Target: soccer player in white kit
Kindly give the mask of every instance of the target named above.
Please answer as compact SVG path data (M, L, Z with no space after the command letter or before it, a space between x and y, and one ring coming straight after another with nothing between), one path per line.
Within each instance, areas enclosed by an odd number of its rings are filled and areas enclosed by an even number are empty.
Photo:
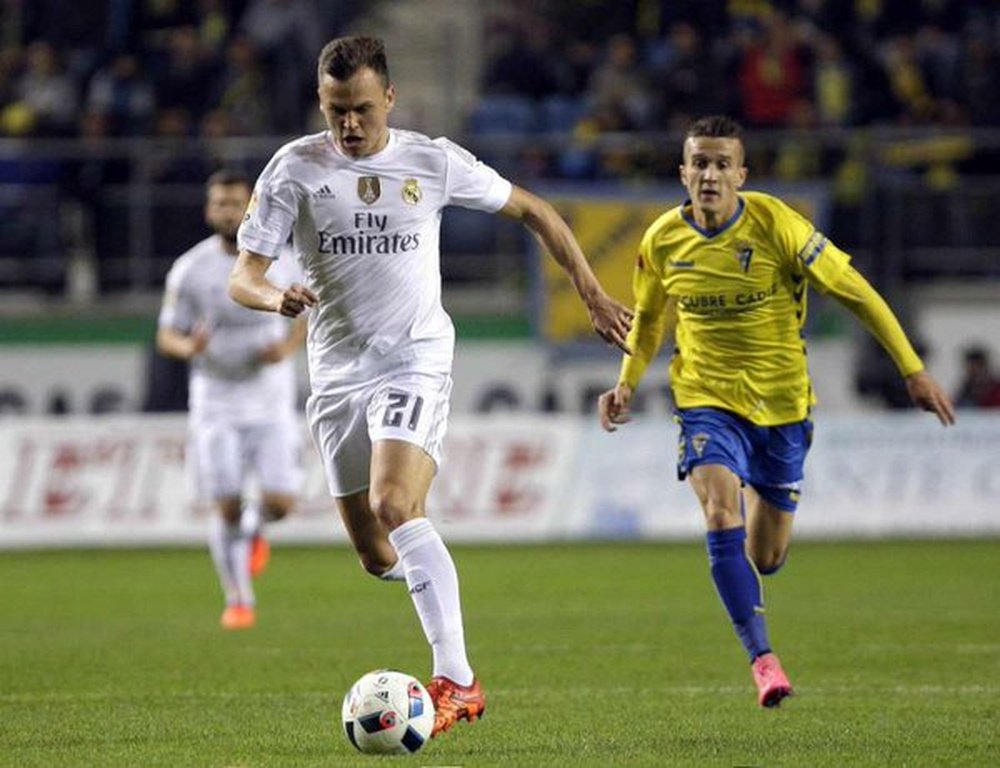
M178 258L168 274L157 334L157 347L165 354L190 361L189 412L189 465L196 475L199 494L212 499L217 513L210 522L210 548L227 604L220 621L224 629L245 629L254 625L256 617L252 579L266 564L270 547L260 533L261 521L282 520L294 506L299 480L299 442L296 414L296 378L293 355L303 344L306 322L255 312L232 301L227 292L227 282L237 254L236 235L251 195L251 180L235 171L221 170L209 177L206 186L205 219L215 233ZM293 256L287 249L270 274L276 284L287 286L303 278ZM259 504L243 500L248 470L254 473L260 489Z
M396 101L381 40L358 36L330 41L318 57L319 105L330 131L300 138L280 148L260 176L239 236L240 253L230 279L230 295L244 305L294 317L311 306L307 343L312 393L306 409L311 431L324 465L329 487L365 570L384 579L405 579L433 655L433 676L427 687L436 705L434 735L462 720L474 721L484 712L486 697L467 659L456 569L446 546L425 513L425 500L438 463L449 407L454 328L441 303L439 231L442 210L447 204L505 214L526 224L569 275L588 310L598 335L624 349L632 312L608 296L594 276L568 226L548 203L517 187L451 141L387 127L387 118ZM269 278L272 260L290 234L303 265L307 282L282 290Z

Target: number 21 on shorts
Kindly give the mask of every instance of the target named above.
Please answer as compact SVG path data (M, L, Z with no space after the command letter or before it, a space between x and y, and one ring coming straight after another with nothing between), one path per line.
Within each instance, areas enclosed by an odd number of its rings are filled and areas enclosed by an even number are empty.
M392 391L388 395L382 422L383 426L390 427L401 427L404 423L409 430L415 431L418 425L424 401L422 396L412 396L408 393L399 391Z

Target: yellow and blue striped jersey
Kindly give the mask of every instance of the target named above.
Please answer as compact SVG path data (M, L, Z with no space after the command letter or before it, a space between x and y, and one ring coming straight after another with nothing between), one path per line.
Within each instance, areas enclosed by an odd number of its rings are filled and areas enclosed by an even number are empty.
M696 225L687 203L662 215L648 228L642 240L633 280L637 317L634 335L641 336L644 319L661 317L666 310L676 308L675 349L670 368L672 390L677 407L719 407L765 427L803 420L815 400L808 375L803 331L807 308L807 285L836 292L846 272L854 273L849 256L834 245L806 219L777 198L760 192L742 192L737 212L722 228L709 232ZM634 356L624 358L621 380L635 386L656 349L643 351L640 344Z

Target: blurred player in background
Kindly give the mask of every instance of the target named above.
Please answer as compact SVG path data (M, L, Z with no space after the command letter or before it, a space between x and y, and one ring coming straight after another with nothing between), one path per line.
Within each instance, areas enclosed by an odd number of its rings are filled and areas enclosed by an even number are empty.
M485 709L485 697L467 658L456 568L446 546L425 513L425 501L437 467L448 414L454 339L453 324L441 305L439 230L442 208L451 205L501 213L518 220L531 230L568 274L585 303L598 335L624 349L632 312L611 299L599 285L567 225L547 202L517 187L451 141L387 127L387 118L396 101L381 40L361 37L334 39L319 56L319 105L330 130L282 146L257 181L250 212L239 233L240 252L230 283L230 295L247 306L293 316L312 306L307 343L312 391L306 413L340 514L365 570L384 579L405 579L433 654L433 677L428 686L436 706L435 735L461 719L475 720ZM268 269L289 234L306 270L306 286L282 290Z
M599 397L600 424L609 432L628 420L630 400L649 362L655 357L664 338L674 337L675 348L669 372L680 430L678 478L688 478L703 508L712 580L751 661L760 706L774 707L793 691L768 638L760 574L774 574L785 561L803 477L803 463L812 438L811 407L815 400L808 374L803 336L808 284L834 297L856 316L892 357L916 406L935 413L944 426L954 422L953 405L924 367L886 302L850 264L850 259L809 222L778 199L761 193L739 191L747 176L740 126L726 117L709 117L692 123L684 143L680 176L690 200L658 218L643 236L634 275L635 321L628 341L635 353L624 358L617 386Z
M255 598L251 577L265 567L270 549L261 532L261 523L283 519L294 507L299 479L299 442L296 414L296 378L293 358L305 338L305 320L259 314L235 303L227 294L228 278L237 254L236 234L252 193L249 179L237 172L222 170L207 179L205 219L215 233L179 257L170 270L158 323L157 348L164 354L190 361L189 409L190 417L189 461L197 478L199 493L213 500L217 513L211 521L210 548L227 604L220 621L225 629L247 629L255 624ZM276 284L286 286L302 278L293 256L286 250L272 272ZM244 499L249 471L253 472L260 490L259 502Z

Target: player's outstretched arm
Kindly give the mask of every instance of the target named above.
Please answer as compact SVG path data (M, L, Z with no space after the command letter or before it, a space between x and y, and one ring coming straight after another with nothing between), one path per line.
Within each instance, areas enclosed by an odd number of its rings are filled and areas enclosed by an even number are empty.
M283 290L276 287L266 277L266 273L272 262L270 258L245 250L241 250L231 271L228 283L228 291L231 298L237 302L252 309L277 312L287 317L296 317L308 307L314 306L319 298L305 286L295 283Z
M586 306L596 333L609 343L615 345L627 354L632 354L626 340L631 327L633 315L631 309L619 303L606 293L594 274L570 228L550 203L515 185L509 199L501 213L520 221L531 231L561 267L565 270Z
M830 294L851 311L891 356L906 383L907 389L912 401L923 410L935 413L942 425L948 426L955 423L955 411L951 400L931 375L925 370L922 362L912 347L898 320L885 300L858 271L849 266L839 274L837 279L826 287Z

